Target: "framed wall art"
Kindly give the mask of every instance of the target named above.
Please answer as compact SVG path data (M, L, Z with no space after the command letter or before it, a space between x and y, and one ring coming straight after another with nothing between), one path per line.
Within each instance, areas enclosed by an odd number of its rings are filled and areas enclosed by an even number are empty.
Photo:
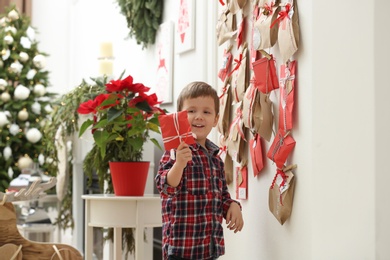
M156 62L155 60L157 80L156 84L156 93L159 100L163 101L163 104L172 103L173 99L173 31L174 25L172 21L168 21L161 24L156 36L156 54L155 52Z
M194 49L195 47L195 13L196 5L195 0L180 0L176 34L176 52L180 54Z

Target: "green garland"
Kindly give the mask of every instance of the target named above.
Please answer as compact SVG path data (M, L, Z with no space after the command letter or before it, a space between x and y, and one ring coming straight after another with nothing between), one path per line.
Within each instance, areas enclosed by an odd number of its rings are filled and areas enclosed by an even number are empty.
M154 44L155 42L156 34L160 24L162 23L163 9L163 0L117 0L122 14L126 17L127 25L130 30L129 35L131 37L135 37L137 44L142 44L143 48L145 48L150 44Z

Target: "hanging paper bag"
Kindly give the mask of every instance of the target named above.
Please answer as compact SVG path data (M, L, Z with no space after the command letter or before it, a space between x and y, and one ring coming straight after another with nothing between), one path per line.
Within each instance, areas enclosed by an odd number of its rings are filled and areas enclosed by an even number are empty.
M260 9L258 5L255 5L252 12L251 34L250 55L250 59L249 66L250 64L250 69L253 70L253 62L257 60L258 58L258 53L257 48L254 47L254 44L257 39L255 39L254 29L255 27L254 25L259 16L259 13Z
M254 39L253 43L255 49L260 50L264 50L272 47L276 43L278 34L278 26L271 27L271 25L277 18L278 13L280 8L272 2L270 4L266 3L262 6L260 6L260 14L257 20L254 25Z
M259 96L264 95L256 88L252 109L252 117L253 122L252 129L251 128L252 133L259 134L259 130L263 121L263 111L261 105L261 97Z
M252 129L254 125L253 120L253 108L255 100L256 92L257 89L252 85L254 84L250 84L246 91L242 102L243 106L243 123L246 128L251 129Z
M247 0L230 0L229 9L231 13L235 14L245 6L247 2Z
M221 14L218 20L216 28L217 41L219 46L230 39L237 33L236 28L236 19L235 14L234 14L226 7L224 11Z
M237 103L241 101L242 101L244 95L248 85L249 81L248 77L249 73L248 66L247 67L248 59L247 60L248 53L247 44L245 43L242 47L240 51L237 59L234 59L235 63L235 67L233 69L231 73L233 75L232 82L232 93L233 101Z
M186 142L187 144L191 144L196 143L192 135L191 128L189 124L187 115L187 111L180 111L180 112L164 115L160 115L158 118L160 125L165 151L169 151L172 149L176 149L182 141Z
M288 131L286 134L283 130L279 130L279 131L275 137L271 146L267 154L268 158L275 162L275 163L278 168L282 168L284 165L288 157L295 146L296 142L295 141L291 135L290 136Z
M245 131L245 127L243 127L241 106L236 109L236 117L234 118L232 123L229 129L229 136L227 142L227 150L230 155L231 155L232 159L241 164L246 165L247 162L247 158L245 152L246 145Z
M297 167L294 165L282 170L278 170L275 176L272 184L269 190L269 209L274 216L279 222L282 226L286 220L290 217L292 212L294 192L295 186L295 177L291 170L292 168Z
M259 134L255 134L253 138L249 141L249 145L251 158L253 171L254 177L256 177L261 171L264 167L263 155L262 148L261 138Z
M241 167L236 167L236 199L246 200L248 197L248 175L247 166L243 166Z
M222 90L222 93L219 98L220 102L220 113L217 125L217 129L220 134L224 136L227 136L229 131L230 120L231 114L231 98L230 83L230 79L231 78L227 79L224 86Z
M231 52L231 45L229 48L224 50L223 60L223 64L219 71L218 76L222 81L225 81L227 76L230 72L231 70L232 58L233 56Z
M286 132L292 129L293 125L293 113L294 103L295 83L296 65L296 61L292 61L285 64L280 65L280 91L279 114L279 129L283 129Z
M239 26L236 40L237 42L237 48L240 48L241 44L245 41L244 39L244 35L245 29L246 19L243 14L242 19L242 20Z
M272 129L274 117L272 111L272 102L267 94L264 94L260 92L258 92L260 95L261 113L261 117L259 121L261 122L259 128L258 127L258 132L263 138L269 142L271 138L272 134Z
M227 139L220 138L220 148L219 155L223 161L224 163L224 167L225 177L227 185L230 185L233 181L233 161L231 157L227 151L226 140Z
M291 1L285 4L285 5L279 13L277 20L279 24L278 35L278 44L281 57L283 63L287 62L291 57L298 49L299 41L299 29L298 16L298 12L296 4L296 1ZM277 27L276 25L273 27Z
M253 63L253 66L256 83L256 86L261 92L266 94L270 92L275 89L279 88L278 77L277 77L275 61L273 57L273 55L268 55L264 57L259 59ZM263 54L266 52L262 52Z

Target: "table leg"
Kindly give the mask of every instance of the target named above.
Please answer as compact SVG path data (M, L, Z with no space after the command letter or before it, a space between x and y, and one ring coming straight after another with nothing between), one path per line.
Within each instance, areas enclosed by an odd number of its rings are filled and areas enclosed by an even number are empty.
M144 207L143 202L137 201L137 212L136 219L135 238L135 260L140 260L144 259L144 223L143 219L144 213Z
M92 259L93 249L93 227L89 225L90 221L90 203L87 199L85 209L86 207L85 214L85 249L84 256L86 260L90 260Z
M121 260L122 258L122 228L114 228L114 250L113 248L114 254L114 259L117 260Z

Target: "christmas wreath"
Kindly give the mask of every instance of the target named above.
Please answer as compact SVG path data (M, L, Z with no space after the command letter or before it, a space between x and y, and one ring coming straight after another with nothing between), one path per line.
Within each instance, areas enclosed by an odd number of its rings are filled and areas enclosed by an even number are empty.
M150 44L154 44L156 36L157 31L162 21L163 7L163 0L117 0L122 14L126 17L127 25L130 30L129 35L131 37L135 37L137 44L142 44L143 48L145 48Z

